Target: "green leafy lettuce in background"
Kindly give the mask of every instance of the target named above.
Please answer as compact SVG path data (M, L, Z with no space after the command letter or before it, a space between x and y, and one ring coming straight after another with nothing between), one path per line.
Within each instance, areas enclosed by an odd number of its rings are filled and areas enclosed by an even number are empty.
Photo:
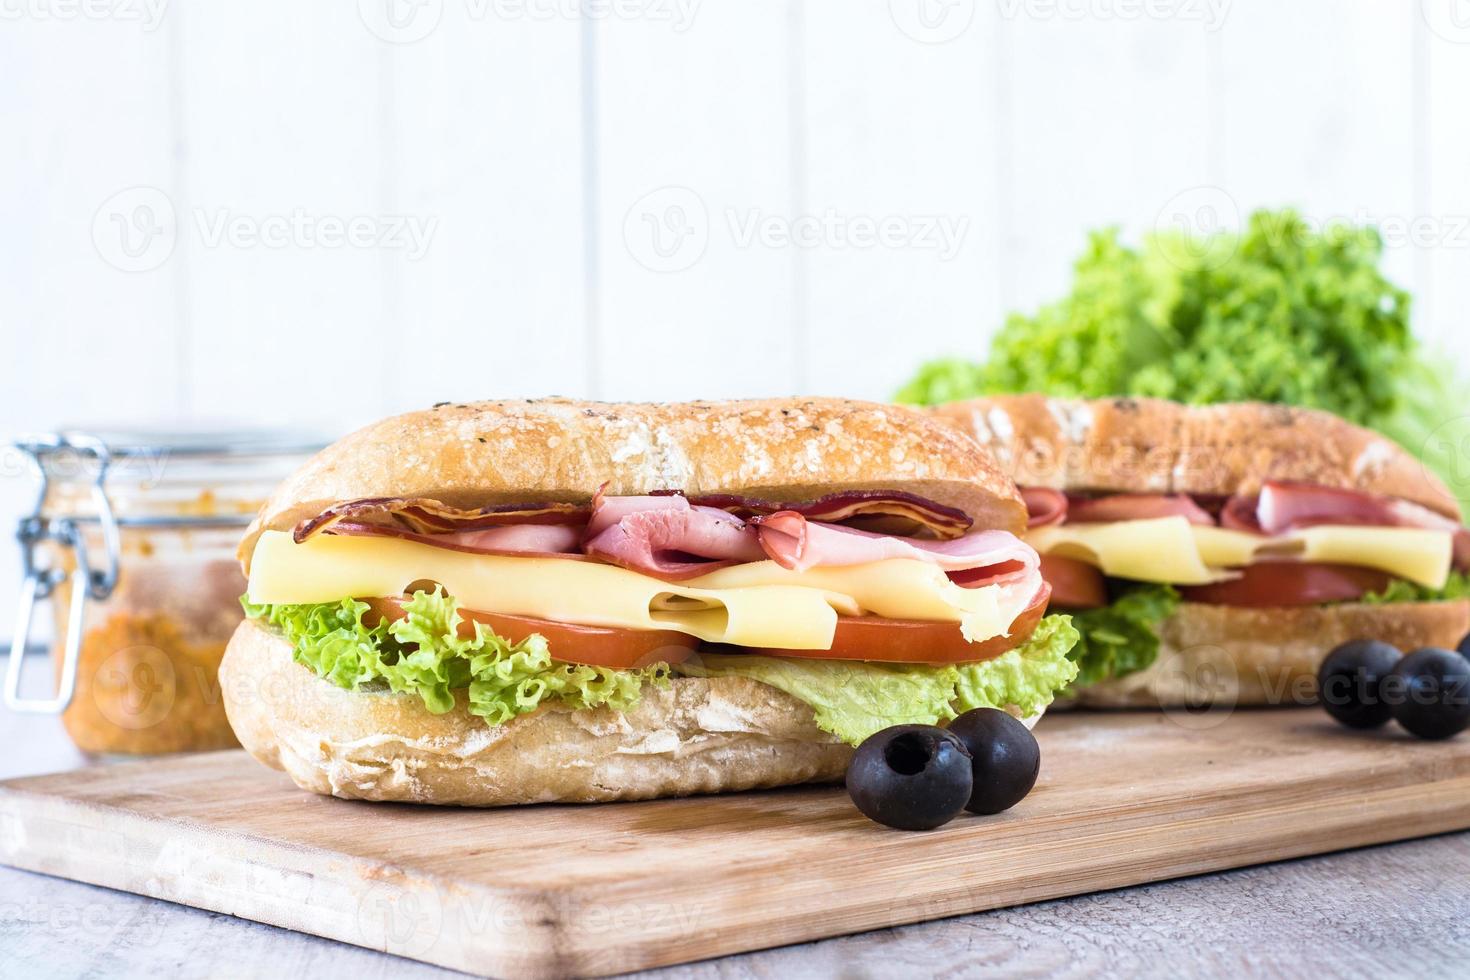
M1178 232L1150 235L1139 249L1123 245L1116 228L1094 232L1075 266L1071 292L1031 315L1012 314L994 339L984 363L949 358L926 364L896 397L905 403L930 404L982 395L1036 391L1063 397L1152 396L1193 403L1257 400L1322 408L1384 433L1420 455L1454 485L1452 440L1429 438L1445 422L1470 411L1466 398L1457 395L1451 368L1428 357L1410 332L1410 297L1380 274L1383 243L1376 230L1335 223L1314 230L1293 210L1254 212L1244 230L1201 238Z
M454 599L437 592L417 592L405 603L405 619L367 625L368 604L354 600L312 605L255 605L242 600L247 615L280 630L293 647L295 659L332 683L349 690L382 689L418 696L430 712L445 713L455 707L455 690L468 688L468 710L494 726L549 702L577 709L604 706L625 712L638 703L644 683L667 684L671 671L668 664L624 671L552 661L545 640L537 634L513 645L476 622L473 639L459 636L460 619ZM1066 616L1046 617L1027 643L995 659L979 663L944 667L707 654L671 669L680 674L705 677L744 676L784 691L813 707L819 727L854 745L885 726L910 722L935 723L975 707L1017 707L1024 716L1036 713L1076 676L1077 668L1066 656L1078 636Z

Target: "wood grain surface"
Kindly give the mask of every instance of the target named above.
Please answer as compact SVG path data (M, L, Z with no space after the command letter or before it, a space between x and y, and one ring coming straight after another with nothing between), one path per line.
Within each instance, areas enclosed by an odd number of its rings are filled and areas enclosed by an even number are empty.
M864 821L836 789L810 789L590 808L542 807L496 811L457 811L355 803L308 796L236 752L15 780L0 786L0 857L11 864L251 918L473 972L507 975L619 972L1470 826L1470 743L1420 743L1388 732L1366 736L1339 731L1315 711L1236 712L1228 717L1147 714L1059 716L1043 725L1044 777L1031 797L1011 813L994 818L965 818L926 836L890 832Z

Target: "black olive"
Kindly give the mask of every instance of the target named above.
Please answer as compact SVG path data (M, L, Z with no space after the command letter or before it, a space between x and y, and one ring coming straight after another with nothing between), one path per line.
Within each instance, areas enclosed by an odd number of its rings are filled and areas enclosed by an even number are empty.
M1455 651L1435 648L1423 648L1406 655L1383 683L1383 696L1391 703L1393 717L1409 732L1423 739L1442 739L1454 736L1470 726L1470 661Z
M1038 743L1026 726L1005 711L989 708L978 708L962 714L950 724L949 731L964 743L972 758L973 791L965 809L978 814L996 814L1011 808L1022 800L1035 785L1040 770L1040 752Z
M1319 701L1330 716L1345 726L1360 729L1376 728L1390 720L1392 709L1381 693L1382 680L1394 669L1403 656L1399 649L1387 643L1371 640L1354 640L1337 647L1325 658L1319 669L1317 677Z
M960 740L944 729L923 725L899 725L877 732L860 745L847 770L846 787L855 805L865 815L879 823L903 830L929 830L947 823L963 810L972 790L970 756Z

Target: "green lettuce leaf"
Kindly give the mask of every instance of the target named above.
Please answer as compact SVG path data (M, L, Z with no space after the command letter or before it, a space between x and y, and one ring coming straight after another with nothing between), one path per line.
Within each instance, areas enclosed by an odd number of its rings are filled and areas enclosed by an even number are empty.
M1074 686L1082 687L1139 671L1151 665L1158 657L1161 644L1157 626L1176 611L1180 602L1178 592L1166 585L1140 583L1126 586L1109 606L1071 614L1080 636L1070 655L1079 668Z
M257 605L241 599L247 616L264 621L282 632L293 647L295 659L323 678L349 690L385 688L419 697L430 712L444 713L455 707L455 691L467 689L468 711L494 725L503 724L546 703L556 703L576 709L606 706L622 711L637 705L644 683L668 684L669 668L664 663L627 671L552 661L545 638L535 634L514 645L477 622L472 639L459 636L461 620L455 600L438 591L416 593L404 604L405 618L370 626L363 621L369 604L347 598L338 603Z
M1201 237L1174 230L1149 236L1136 248L1124 243L1116 227L1094 232L1074 267L1071 291L1031 314L1013 313L994 335L983 364L956 358L927 363L897 395L898 401L926 404L990 394L1036 391L1059 396L1154 396L1196 404L1256 400L1322 408L1391 436L1411 452L1417 452L1454 487L1464 487L1464 453L1457 439L1430 436L1470 409L1453 361L1423 347L1410 331L1410 296L1380 273L1384 242L1374 229L1333 222L1316 228L1290 209L1254 212L1243 230Z
M1016 706L1023 716L1035 714L1075 677L1077 668L1066 656L1078 636L1066 615L1046 617L1027 643L993 660L962 666L903 665L853 661L792 659L736 654L710 654L676 666L678 673L702 677L745 677L779 689L812 707L818 727L854 745L883 728L908 723L931 724L949 720L972 708Z
M1407 603L1463 600L1470 597L1470 574L1459 571L1453 571L1443 589L1433 589L1400 579L1393 579L1385 590L1363 596L1359 601L1370 604Z

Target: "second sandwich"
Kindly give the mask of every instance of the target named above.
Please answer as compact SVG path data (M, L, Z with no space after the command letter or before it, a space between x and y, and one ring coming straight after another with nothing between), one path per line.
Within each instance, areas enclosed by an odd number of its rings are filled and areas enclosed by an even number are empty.
M1195 407L1148 399L1077 400L1018 394L943 405L938 415L977 438L1020 484L1030 512L1026 540L1040 552L1055 607L1072 613L1082 636L1073 654L1080 667L1075 693L1083 703L1101 706L1283 704L1311 701L1319 663L1337 645L1356 639L1383 640L1405 650L1426 646L1455 647L1470 629L1470 534L1462 525L1458 500L1422 464L1390 440L1321 411L1253 403Z

